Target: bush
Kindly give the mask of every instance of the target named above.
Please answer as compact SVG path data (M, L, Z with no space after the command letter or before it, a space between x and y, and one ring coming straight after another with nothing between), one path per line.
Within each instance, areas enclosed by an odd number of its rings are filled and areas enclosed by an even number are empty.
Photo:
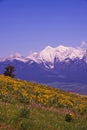
M73 120L73 115L70 113L69 113L65 115L65 121L70 122Z
M28 119L30 115L30 113L29 109L25 108L22 108L19 113L19 117L22 118L27 118Z

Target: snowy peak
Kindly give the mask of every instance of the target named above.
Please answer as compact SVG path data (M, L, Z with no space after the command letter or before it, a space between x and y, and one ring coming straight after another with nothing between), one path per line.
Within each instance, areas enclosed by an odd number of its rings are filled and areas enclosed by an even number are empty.
M57 46L59 47L55 48L56 52L56 55L59 60L62 61L68 58L73 60L73 59L77 58L82 59L85 52L85 50L83 50L80 48L67 47L61 46Z
M54 48L50 47L50 46L47 46L46 48L41 51L41 52L38 52L38 53L36 52L34 53L27 58L32 59L34 61L40 64L40 63L43 63L46 68L49 68L50 65L50 68L53 68L53 65L54 65L54 57L55 57L55 51ZM47 64L47 63L49 63ZM50 64L48 65L48 64Z
M42 51L50 51L54 49L53 47L49 46L45 47L46 48Z
M64 62L62 61L67 62L69 62L68 58L69 59L73 60L77 58L79 59L83 59L83 57L85 61L87 64L87 52L86 50L81 48L67 47L60 45L54 48L50 46L45 47L42 51L38 52L35 52L28 56L29 57L24 57L22 56L18 53L14 54L16 55L11 55L7 58L4 58L0 59L0 61L11 60L9 61L17 60L23 62L24 62L24 63L29 61L29 63L31 63L35 62L39 64L43 64L46 68L52 68L50 69L54 68L54 65L55 61L58 62Z
M86 51L80 48L66 47L61 45L55 48L48 46L40 52L36 53L33 53L33 54L29 56L29 58L34 60L34 61L39 63L44 62L42 63L47 62L53 64L54 64L54 62L55 58L59 60L59 61L63 61L68 58L73 60L73 59L77 58L82 59L86 52Z
M5 58L0 58L1 63L3 61L9 60L10 61L17 60L23 62L27 62L29 59L22 56L18 53L14 54L15 55L11 54L9 57Z

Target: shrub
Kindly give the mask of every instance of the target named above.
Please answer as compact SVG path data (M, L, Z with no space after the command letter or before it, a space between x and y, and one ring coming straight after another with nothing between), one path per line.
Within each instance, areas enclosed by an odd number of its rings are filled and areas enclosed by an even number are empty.
M73 115L70 113L69 113L65 115L65 121L70 122L73 120Z
M19 113L19 117L22 118L27 118L28 119L30 115L30 113L29 109L25 108L22 108Z

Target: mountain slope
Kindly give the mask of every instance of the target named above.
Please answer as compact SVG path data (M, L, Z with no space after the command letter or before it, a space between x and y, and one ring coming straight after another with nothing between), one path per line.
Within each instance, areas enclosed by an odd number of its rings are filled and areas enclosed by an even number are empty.
M34 53L27 58L29 58L33 60L38 63L42 63L43 61L43 63L47 62L52 64L53 65L55 61L55 59L59 60L60 62L65 61L67 60L65 59L71 59L72 60L77 58L82 59L84 56L86 52L87 51L83 50L80 48L65 47L60 45L61 46L59 46L55 48L53 48L49 46L48 45L45 49L38 53ZM55 66L51 67L53 66L48 66L53 68Z
M25 103L32 102L36 102L38 104L42 104L44 106L62 107L65 107L77 109L76 106L77 105L79 110L79 105L82 103L87 101L87 96L83 96L76 94L62 91L62 90L56 88L48 87L45 85L38 84L30 82L24 81L18 79L14 79L6 76L1 75L0 78L0 95L1 101L3 101L8 100L7 102L13 102L11 101L13 100L15 102L19 102L24 101ZM84 104L84 106L87 105L87 104ZM7 99L10 99L10 101L9 100Z
M78 130L86 129L87 127L87 109L86 111L87 105L87 96L77 95L77 94L65 92L61 90L45 86L46 85L42 85L16 79L12 79L12 78L1 75L0 78L0 130L2 129L5 130L31 130L50 130L61 130L59 129L66 130L71 129L75 130L80 129ZM65 118L67 114L70 114L72 118L73 119L69 122L66 121Z
M86 49L77 48L69 47L59 46L55 48L49 46L47 47L41 51L40 52L36 52L32 54L27 57L24 57L19 55L11 56L7 58L1 59L0 62L0 71L1 75L4 71L4 68L9 64L11 64L15 66L16 72L16 77L22 79L30 81L32 81L40 83L46 83L44 84L50 83L50 84L54 82L59 82L72 83L76 83L87 84L87 53ZM79 93L80 93L84 94L85 88L82 90L80 89ZM71 90L74 91L74 90L75 89ZM67 88L66 89L67 91Z

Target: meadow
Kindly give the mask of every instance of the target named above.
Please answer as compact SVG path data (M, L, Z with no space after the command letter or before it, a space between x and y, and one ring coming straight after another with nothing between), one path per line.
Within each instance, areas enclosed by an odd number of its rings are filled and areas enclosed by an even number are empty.
M12 78L5 76L1 75L0 78L0 130L87 130L87 96L77 94L70 92L66 92L62 90L44 85L34 83Z

